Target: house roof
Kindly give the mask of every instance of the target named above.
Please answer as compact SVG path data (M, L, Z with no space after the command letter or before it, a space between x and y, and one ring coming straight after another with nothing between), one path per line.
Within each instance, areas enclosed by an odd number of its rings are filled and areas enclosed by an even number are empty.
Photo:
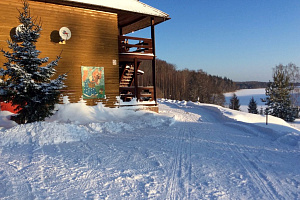
M169 15L159 10L148 5L137 0L62 0L64 1L68 1L82 3L87 4L104 7L111 8L115 9L120 10L138 13L154 16L167 18L170 16Z
M155 25L167 20L170 19L169 15L165 13L138 0L32 0L35 1L41 1L45 2L58 4L71 6L78 7L95 10L110 12L118 14L118 26L122 33L125 34L145 28L151 25L151 19L154 19L154 23Z

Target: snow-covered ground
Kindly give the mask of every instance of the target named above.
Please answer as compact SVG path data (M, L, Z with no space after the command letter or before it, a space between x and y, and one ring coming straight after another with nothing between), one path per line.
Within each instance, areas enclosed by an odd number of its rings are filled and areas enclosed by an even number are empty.
M0 199L300 199L300 131L278 118L269 117L269 125L265 125L265 117L231 110L212 105L166 100L161 100L159 104L160 114L147 111L138 111L133 108L110 109L101 106L87 107L82 103L74 104L59 105L59 111L50 119L44 122L21 125L17 125L6 119L9 113L1 112L0 126L4 127L0 132Z

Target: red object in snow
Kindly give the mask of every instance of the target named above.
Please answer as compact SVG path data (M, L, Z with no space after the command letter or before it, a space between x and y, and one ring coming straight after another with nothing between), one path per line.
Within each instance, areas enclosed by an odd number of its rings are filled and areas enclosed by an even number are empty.
M0 102L1 111L8 111L16 114L19 110L15 110L17 106L13 106L12 103L8 102L10 103Z

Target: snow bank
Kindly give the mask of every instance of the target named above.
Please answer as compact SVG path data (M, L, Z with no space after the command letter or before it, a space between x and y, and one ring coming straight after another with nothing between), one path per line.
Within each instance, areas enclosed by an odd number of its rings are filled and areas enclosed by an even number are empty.
M298 130L283 120L272 116L268 116L268 125L265 124L266 120L265 116L246 113L225 108L215 105L196 103L184 101L170 100L163 99L158 102L165 104L172 105L176 108L180 108L176 114L172 113L167 113L168 110L163 111L159 114L143 110L138 110L138 107L132 107L110 108L105 107L100 103L95 106L86 106L85 102L60 104L56 106L57 112L51 117L44 122L40 122L22 125L18 125L8 119L12 113L6 112L0 112L0 125L2 129L0 132L0 144L3 146L17 144L35 144L40 146L52 144L56 144L83 141L98 134L125 134L134 132L137 129L151 129L153 130L172 125L176 122L192 122L203 121L206 117L207 111L216 113L218 123L229 123L226 118L255 125L264 128L265 134L272 135L274 140L279 140L286 143L293 144L300 139ZM206 111L200 108L206 107ZM218 109L220 112L218 115Z
M156 113L149 111L140 109L142 107L135 106L115 108L109 108L100 103L95 106L88 106L83 102L68 104L61 104L57 105L57 111L50 119L45 120L50 122L57 121L67 123L86 125L93 127L97 130L104 128L110 132L121 132L122 129L128 130L132 130L133 128L150 127L156 127L162 124L171 124L173 120L168 117L164 116L160 116Z
M255 114L238 111L220 107L217 108L226 116L230 118L234 119L238 121L249 123L262 124L266 124L266 117L265 115ZM289 127L291 127L289 123L288 123L282 119L269 115L268 116L268 124L275 124L284 126Z
M170 126L173 122L174 119L166 116L161 116L150 111L140 110L137 107L111 108L104 107L101 103L95 106L87 106L83 101L78 103L69 103L56 105L57 112L50 118L49 118L44 122L40 122L18 125L8 118L13 114L9 112L0 112L0 126L2 126L2 132L0 131L0 146L19 144L33 144L41 146L46 145L83 141L97 134L125 134L136 129L146 128L150 128L154 129L161 126Z
M10 128L17 125L18 124L13 121L9 120L11 116L14 113L12 113L8 111L0 111L0 130L4 128Z
M123 107L124 108L112 108L104 107L103 104L99 103L95 106L87 106L84 101L80 101L82 102L75 103L59 104L55 106L57 111L51 118L46 120L50 122L55 121L64 122L66 123L71 122L77 124L85 124L93 122L101 122L108 121L117 120L121 121L133 115L135 116L139 115L143 115L143 112L136 112L136 108L132 107L131 109Z
M69 124L67 125L56 122L48 123L50 122L38 122L34 123L19 125L12 128L8 129L4 131L0 134L0 142L1 146L20 144L35 144L41 146L51 144L55 144L73 142L85 140L89 137L89 132L86 126L80 126L73 124Z
M266 124L266 116L264 115L254 114L237 111L220 107L219 106L219 110L226 116L237 121L253 124L262 128L263 128L264 135L260 135L263 136L268 136L272 138L272 139L292 146L300 144L300 138L299 129L293 126L282 119L272 116L268 115L268 124Z
M191 102L171 100L163 99L159 102L174 105L174 107L180 108L184 111L173 117L176 122L187 122L206 121L210 119L207 116L208 113L215 115L214 118L214 123L223 123L229 126L233 126L236 128L240 129L241 132L248 132L257 136L271 139L272 141L276 141L292 146L300 146L300 133L298 128L294 124L293 126L285 121L279 118L272 116L268 115L268 124L266 125L266 115L253 114L234 110L211 104L205 104L197 102ZM221 112L218 114L218 110Z

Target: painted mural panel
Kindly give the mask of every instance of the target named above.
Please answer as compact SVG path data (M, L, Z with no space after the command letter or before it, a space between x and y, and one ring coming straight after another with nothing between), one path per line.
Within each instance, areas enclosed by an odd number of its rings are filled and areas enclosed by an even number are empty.
M83 66L81 67L82 81L83 99L92 99L105 98L105 90L104 71L104 67L97 67Z

